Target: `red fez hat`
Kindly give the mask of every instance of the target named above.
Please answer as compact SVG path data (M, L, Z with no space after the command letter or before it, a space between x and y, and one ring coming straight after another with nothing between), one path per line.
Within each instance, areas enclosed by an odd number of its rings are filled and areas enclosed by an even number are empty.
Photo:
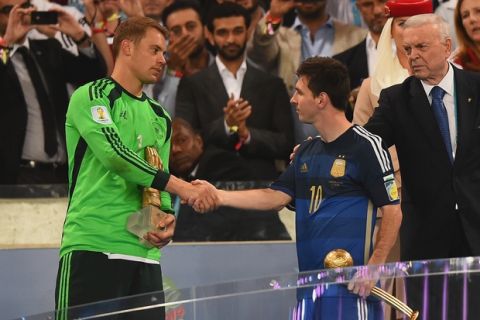
M433 7L432 0L389 0L386 4L389 11L389 17L395 17L412 16L422 14L433 13Z

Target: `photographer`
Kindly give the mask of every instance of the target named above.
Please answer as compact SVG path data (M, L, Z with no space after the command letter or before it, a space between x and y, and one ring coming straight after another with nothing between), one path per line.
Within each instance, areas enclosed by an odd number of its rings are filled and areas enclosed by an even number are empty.
M104 63L95 50L88 35L74 17L62 9L53 9L48 13L34 13L36 25L31 23L32 13L36 11L28 2L22 3L22 0L0 0L0 44L1 48L0 79L0 94L3 106L0 123L0 184L67 183L66 152L64 144L64 131L65 115L68 102L67 83L78 85L106 75ZM55 39L33 40L26 37L30 30L35 29L41 32L46 30L42 25L57 30L69 36L79 47L79 55L75 56L62 48L60 43ZM43 25L37 23L51 23Z

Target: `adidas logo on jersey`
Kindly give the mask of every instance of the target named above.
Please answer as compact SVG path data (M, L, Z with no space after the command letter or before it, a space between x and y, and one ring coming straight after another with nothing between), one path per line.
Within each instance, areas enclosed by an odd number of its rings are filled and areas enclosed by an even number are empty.
M300 169L300 172L303 173L307 173L308 171L308 167L306 163L303 163Z

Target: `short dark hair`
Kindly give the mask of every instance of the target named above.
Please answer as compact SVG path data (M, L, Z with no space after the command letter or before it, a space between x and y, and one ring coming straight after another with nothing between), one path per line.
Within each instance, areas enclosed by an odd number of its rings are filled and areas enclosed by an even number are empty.
M251 17L249 13L245 8L238 4L231 2L226 2L219 4L212 7L209 12L206 21L206 25L209 31L213 33L214 29L214 25L213 23L215 19L234 17L242 16L244 19L247 30L250 25L251 21Z
M193 134L196 135L200 135L199 131L192 126L188 121L180 117L176 117L172 119L172 126L173 128L173 124L178 124L184 127Z
M350 82L347 67L340 62L332 58L322 57L317 56L315 57L308 58L301 63L296 73L298 77L305 76L308 80L308 87L312 92L314 96L318 96L321 92L325 92L329 97L334 107L340 110L345 110L350 92Z
M159 22L151 18L147 17L131 17L124 21L119 25L115 31L114 36L112 48L113 53L114 57L117 57L120 49L120 45L122 41L127 39L134 42L136 45L145 35L146 31L150 28L156 29L158 31L168 40L168 31L166 28L159 24Z
M162 22L164 26L166 26L166 22L169 16L170 15L178 11L190 9L194 10L198 15L199 19L202 23L203 25L203 12L201 7L198 1L194 0L177 0L165 8L162 14Z

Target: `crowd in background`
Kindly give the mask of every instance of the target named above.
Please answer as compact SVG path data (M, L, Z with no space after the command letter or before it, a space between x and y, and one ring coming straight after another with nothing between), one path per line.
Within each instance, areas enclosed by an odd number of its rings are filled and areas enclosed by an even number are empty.
M69 96L75 87L110 74L114 63L110 46L116 26L128 17L145 15L156 20L170 31L167 53L167 63L160 82L144 86L146 94L159 102L174 120L171 161L171 172L187 180L198 178L213 181L272 181L283 171L293 146L310 137L318 134L311 125L301 123L289 100L295 89L295 71L302 60L316 55L336 58L348 67L352 92L345 116L354 123L364 125L372 115L382 89L401 82L411 74L406 56L402 48L402 25L409 16L430 12L432 7L450 24L454 46L451 61L461 68L476 71L480 70L479 4L474 0L437 2L404 0L389 1L399 6L386 11L386 0L307 0L303 1L285 0L239 0L232 3L240 15L246 15L246 30L222 30L222 36L213 32L210 13L220 0L78 0L50 2L43 0L0 0L1 61L0 66L2 113L0 128L0 184L36 184L67 183L66 149L64 145L64 125ZM58 25L24 25L24 16L34 11L52 10L58 13ZM397 185L402 187L395 148L391 147L391 153L396 173Z
M0 184L67 183L66 151L64 145L64 121L69 95L74 88L84 83L110 74L114 62L110 47L115 28L128 17L146 15L166 26L170 32L168 47L167 66L160 82L145 87L145 93L160 102L172 118L187 120L177 122L172 147L171 167L173 172L188 180L196 176L211 181L274 180L285 167L289 153L294 145L317 133L311 125L300 123L294 109L289 105L289 97L294 93L295 71L301 61L316 55L334 57L348 66L352 92L346 116L355 123L365 125L376 106L380 90L402 81L410 75L400 44L403 23L409 15L428 12L424 10L412 13L386 12L384 0L314 0L310 1L278 0L266 1L256 0L234 1L248 16L246 33L239 35L232 31L232 36L216 37L208 23L210 9L224 1L170 0L79 0L49 2L44 0L0 0L0 33L2 40L0 72L3 107L0 134ZM432 2L439 15L449 21L456 48L450 60L465 69L478 71L480 67L479 37L477 33L478 5L474 0L450 1L442 3ZM35 10L52 10L58 13L58 25L35 25L24 27L21 23L22 15ZM232 69L221 62L222 54L228 62L236 59L237 65ZM392 51L398 58L391 61ZM240 104L240 111L232 112Z

